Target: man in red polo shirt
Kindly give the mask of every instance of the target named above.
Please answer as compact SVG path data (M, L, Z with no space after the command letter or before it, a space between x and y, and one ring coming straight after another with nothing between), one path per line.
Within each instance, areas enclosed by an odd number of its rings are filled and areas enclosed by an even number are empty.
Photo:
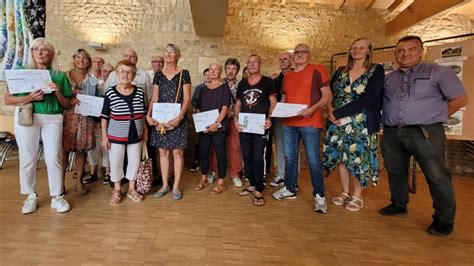
M331 92L329 86L329 75L325 67L319 64L310 64L311 56L309 45L304 44L298 44L294 50L294 59L295 67L294 71L286 74L283 81L283 89L284 99L285 103L305 104L309 106L300 112L298 116L284 119L283 126L285 150L286 172L285 186L271 195L278 200L296 198L296 187L298 176L298 150L300 139L303 140L310 172L313 189L313 195L315 198L315 211L325 213L327 213L327 205L324 193L324 182L319 154L320 134L323 127L323 109L331 98Z

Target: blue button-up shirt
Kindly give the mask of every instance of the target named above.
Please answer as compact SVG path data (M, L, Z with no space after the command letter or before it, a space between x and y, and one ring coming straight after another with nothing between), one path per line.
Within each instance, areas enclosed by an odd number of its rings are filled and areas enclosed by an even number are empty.
M410 125L426 125L445 121L448 117L448 108L447 101L465 95L466 95L463 85L452 69L448 67L435 64L420 63L409 70L403 71L398 69L388 74L385 78L383 104L382 119L382 123L387 126Z

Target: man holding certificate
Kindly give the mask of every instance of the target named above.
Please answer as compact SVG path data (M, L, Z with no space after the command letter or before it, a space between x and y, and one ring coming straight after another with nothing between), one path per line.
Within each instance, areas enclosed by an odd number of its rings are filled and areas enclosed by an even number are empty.
M272 125L270 117L273 109L276 104L276 92L273 80L269 77L263 76L260 71L261 59L259 55L253 54L249 56L247 63L247 69L249 73L248 79L243 79L239 84L237 88L236 101L234 108L236 125L240 132L240 141L244 163L244 168L245 176L250 180L250 186L238 193L242 196L256 194L252 203L256 206L264 206L265 202L262 194L265 187L263 179L264 173L264 159L265 149L268 138L268 130Z
M328 103L331 98L331 92L329 86L329 76L327 71L322 65L314 64L310 64L310 48L305 44L298 44L294 50L294 59L295 67L294 71L286 74L283 83L283 90L284 98L286 103L300 104L306 104L308 107L299 112L299 116L286 118L283 122L284 141L285 145L286 173L285 186L271 195L278 200L296 198L296 188L298 177L298 150L300 139L303 139L313 187L313 195L315 198L315 211L327 213L327 205L324 193L324 183L321 164L319 156L319 149L320 133L323 126L323 108Z
M196 130L204 129L199 134L199 161L201 165L202 177L195 189L200 190L208 186L209 182L207 176L209 173L210 159L210 149L212 144L217 155L218 171L218 181L216 186L211 192L212 195L217 195L226 190L224 179L226 174L227 166L226 145L226 141L228 126L227 115L228 109L231 103L231 94L228 84L220 81L220 76L222 72L222 67L216 63L212 63L209 67L209 73L211 81L201 88L196 107L200 113L194 115ZM202 119L196 118L200 114L208 114Z

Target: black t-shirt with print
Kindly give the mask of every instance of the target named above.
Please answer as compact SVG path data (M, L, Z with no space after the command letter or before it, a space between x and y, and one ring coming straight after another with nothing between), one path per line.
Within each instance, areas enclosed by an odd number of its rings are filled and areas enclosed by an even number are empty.
M251 85L248 83L247 79L243 79L239 84L237 88L236 98L240 100L241 104L241 108L240 112L245 113L251 113L264 114L268 115L270 104L269 96L274 95L277 93L274 85L274 81L269 77L263 76L257 84Z

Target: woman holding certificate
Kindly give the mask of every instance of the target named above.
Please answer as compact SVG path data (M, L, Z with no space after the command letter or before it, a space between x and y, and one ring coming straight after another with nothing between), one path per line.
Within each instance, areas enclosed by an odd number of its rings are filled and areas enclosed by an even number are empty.
M21 194L28 195L21 210L23 214L36 212L37 204L36 183L37 161L41 140L43 144L50 192L52 198L50 206L58 212L68 212L71 205L63 198L62 156L63 108L69 107L69 98L72 94L71 86L64 72L60 72L58 66L53 45L44 38L36 38L31 44L25 69L49 70L52 82L47 86L51 92L46 93L39 88L29 93L23 93L14 95L7 93L4 98L7 105L17 105L15 112L14 125L19 154L20 168L19 173ZM19 112L23 105L32 103L32 123L26 123L19 120L21 116Z
M378 64L372 64L372 43L366 38L358 38L350 46L347 66L339 68L331 79L331 87L333 95L332 105L328 105L329 117L328 129L324 141L323 151L324 155L323 165L326 169L331 170L338 167L342 190L340 194L332 199L333 204L341 206L350 211L358 211L363 207L362 190L371 181L376 184L378 177L377 136L380 126L380 119L382 103L382 94L384 82L384 68ZM350 191L352 186L352 194Z
M210 149L212 144L217 155L218 173L219 179L216 186L211 192L212 196L220 194L226 190L224 179L226 174L227 165L226 146L226 141L228 125L227 116L228 109L231 103L231 93L227 82L224 83L219 80L222 72L222 68L218 63L214 63L209 66L209 73L211 81L204 86L201 90L196 107L201 113L205 112L209 112L209 116L214 110L214 121L210 124L206 126L206 130L199 132L199 161L201 165L202 177L195 189L200 190L208 186L209 182L207 176L209 173L210 159Z
M104 148L109 150L110 170L111 181L114 183L114 189L109 203L113 206L119 205L122 199L121 186L121 180L124 176L124 171L123 169L125 152L127 155L128 162L126 170L126 177L129 181L129 185L127 197L136 202L142 201L145 198L135 190L135 181L139 166L141 157L141 145L142 139L146 144L147 132L147 128L145 125L146 104L145 93L142 89L131 84L135 77L137 69L135 64L127 60L122 60L117 63L116 68L117 77L119 84L108 88L105 93L104 98L104 102L101 116L102 144Z
M186 115L191 99L191 79L188 71L180 68L178 64L180 57L180 50L175 44L166 44L164 51L164 56L165 64L162 72L156 72L153 83L153 92L147 117L148 123L156 128L151 135L151 144L159 149L163 185L154 195L155 198L160 198L171 190L168 183L170 163L169 154L172 151L174 162L174 171L175 177L172 192L173 199L178 200L182 199L182 194L179 188L179 184L184 166L184 158L183 151L187 146L187 122ZM157 105L162 104L178 104L177 111L172 119L165 121L160 121L153 110Z
M73 92L73 96L70 101L71 105L64 113L63 144L63 173L64 177L68 161L68 155L71 151L76 153L76 160L75 164L77 177L76 184L77 191L77 184L80 184L79 195L86 195L89 191L83 181L84 170L87 152L94 149L96 145L95 130L95 123L92 117L87 116L83 116L74 112L74 105L80 105L80 102L77 98L77 94L81 94L93 96L100 96L98 80L88 73L91 66L91 58L88 52L83 49L78 49L73 56L72 68L67 74L74 88Z

